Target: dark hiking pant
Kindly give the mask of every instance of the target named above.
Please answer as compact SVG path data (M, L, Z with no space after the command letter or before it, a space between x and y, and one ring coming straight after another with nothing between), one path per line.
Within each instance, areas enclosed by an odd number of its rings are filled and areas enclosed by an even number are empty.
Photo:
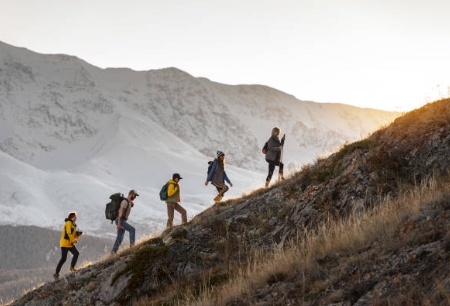
M226 184L222 183L218 183L212 182L210 183L215 186L218 192L218 196L223 197L223 195L227 192L229 188Z
M60 271L67 258L67 257L69 250L72 254L73 256L71 263L71 267L75 267L79 255L79 251L77 250L75 246L74 246L70 248L65 247L61 247L61 258L56 268L56 274L59 274Z
M283 170L284 164L278 160L279 161L272 161L266 160L268 163L268 175L266 179L266 182L270 182L271 179L276 166L279 166L279 176L283 176Z

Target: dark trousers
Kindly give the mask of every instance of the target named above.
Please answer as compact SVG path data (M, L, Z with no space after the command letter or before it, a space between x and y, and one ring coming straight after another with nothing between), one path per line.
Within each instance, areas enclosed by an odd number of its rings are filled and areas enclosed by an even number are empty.
M69 251L72 253L73 257L71 263L71 267L75 267L79 255L79 251L77 250L75 246L74 246L70 248L65 247L61 247L61 258L58 264L56 269L56 273L59 274L60 271L67 258L67 255Z
M265 160L267 161L269 165L268 166L268 175L266 179L266 182L270 182L271 179L276 166L279 166L279 175L281 175L283 174L283 170L284 164L278 160L279 161L273 161Z

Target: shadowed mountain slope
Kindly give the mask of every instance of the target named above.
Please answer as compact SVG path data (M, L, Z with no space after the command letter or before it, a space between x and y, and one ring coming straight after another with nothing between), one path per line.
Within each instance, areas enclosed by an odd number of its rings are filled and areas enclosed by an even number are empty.
M450 293L450 270L446 267L448 262L450 201L448 173L450 141L450 100L446 99L430 104L406 114L367 138L344 146L335 153L307 166L290 178L268 189L261 189L243 197L214 206L197 216L188 224L167 230L161 236L146 241L132 249L81 270L61 280L46 284L16 301L13 305L297 305L416 305L448 305Z

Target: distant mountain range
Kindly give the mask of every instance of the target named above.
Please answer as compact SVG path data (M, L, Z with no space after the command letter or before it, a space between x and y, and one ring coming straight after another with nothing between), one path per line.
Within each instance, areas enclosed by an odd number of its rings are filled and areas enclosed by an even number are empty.
M145 71L135 71L128 69L100 69L76 57L65 55L44 55L0 42L0 198L0 224L34 225L46 228L59 229L68 211L75 210L79 213L78 225L87 233L109 237L115 236L114 227L104 217L104 208L110 194L135 188L140 194L129 220L138 228L138 237L158 232L164 227L166 216L165 204L159 201L158 192L161 185L176 171L182 174L182 202L191 218L211 205L215 192L212 187L203 185L206 175L207 161L213 159L217 150L226 152L228 174L234 184L225 198L237 197L263 185L267 165L260 149L274 126L279 126L286 135L284 158L288 175L308 163L348 142L367 136L370 132L392 121L399 113L359 108L342 104L320 103L298 100L294 96L266 86L256 85L228 85L216 83L205 78L196 78L176 68Z

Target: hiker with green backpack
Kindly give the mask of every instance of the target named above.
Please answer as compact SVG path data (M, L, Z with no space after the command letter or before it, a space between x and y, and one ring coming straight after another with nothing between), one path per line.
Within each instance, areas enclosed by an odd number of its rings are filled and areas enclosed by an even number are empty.
M168 214L168 218L166 228L171 228L173 225L174 214L175 210L181 214L182 224L187 223L187 212L179 203L181 200L180 186L179 183L182 178L179 173L174 173L171 178L162 188L160 192L160 199L166 202Z

